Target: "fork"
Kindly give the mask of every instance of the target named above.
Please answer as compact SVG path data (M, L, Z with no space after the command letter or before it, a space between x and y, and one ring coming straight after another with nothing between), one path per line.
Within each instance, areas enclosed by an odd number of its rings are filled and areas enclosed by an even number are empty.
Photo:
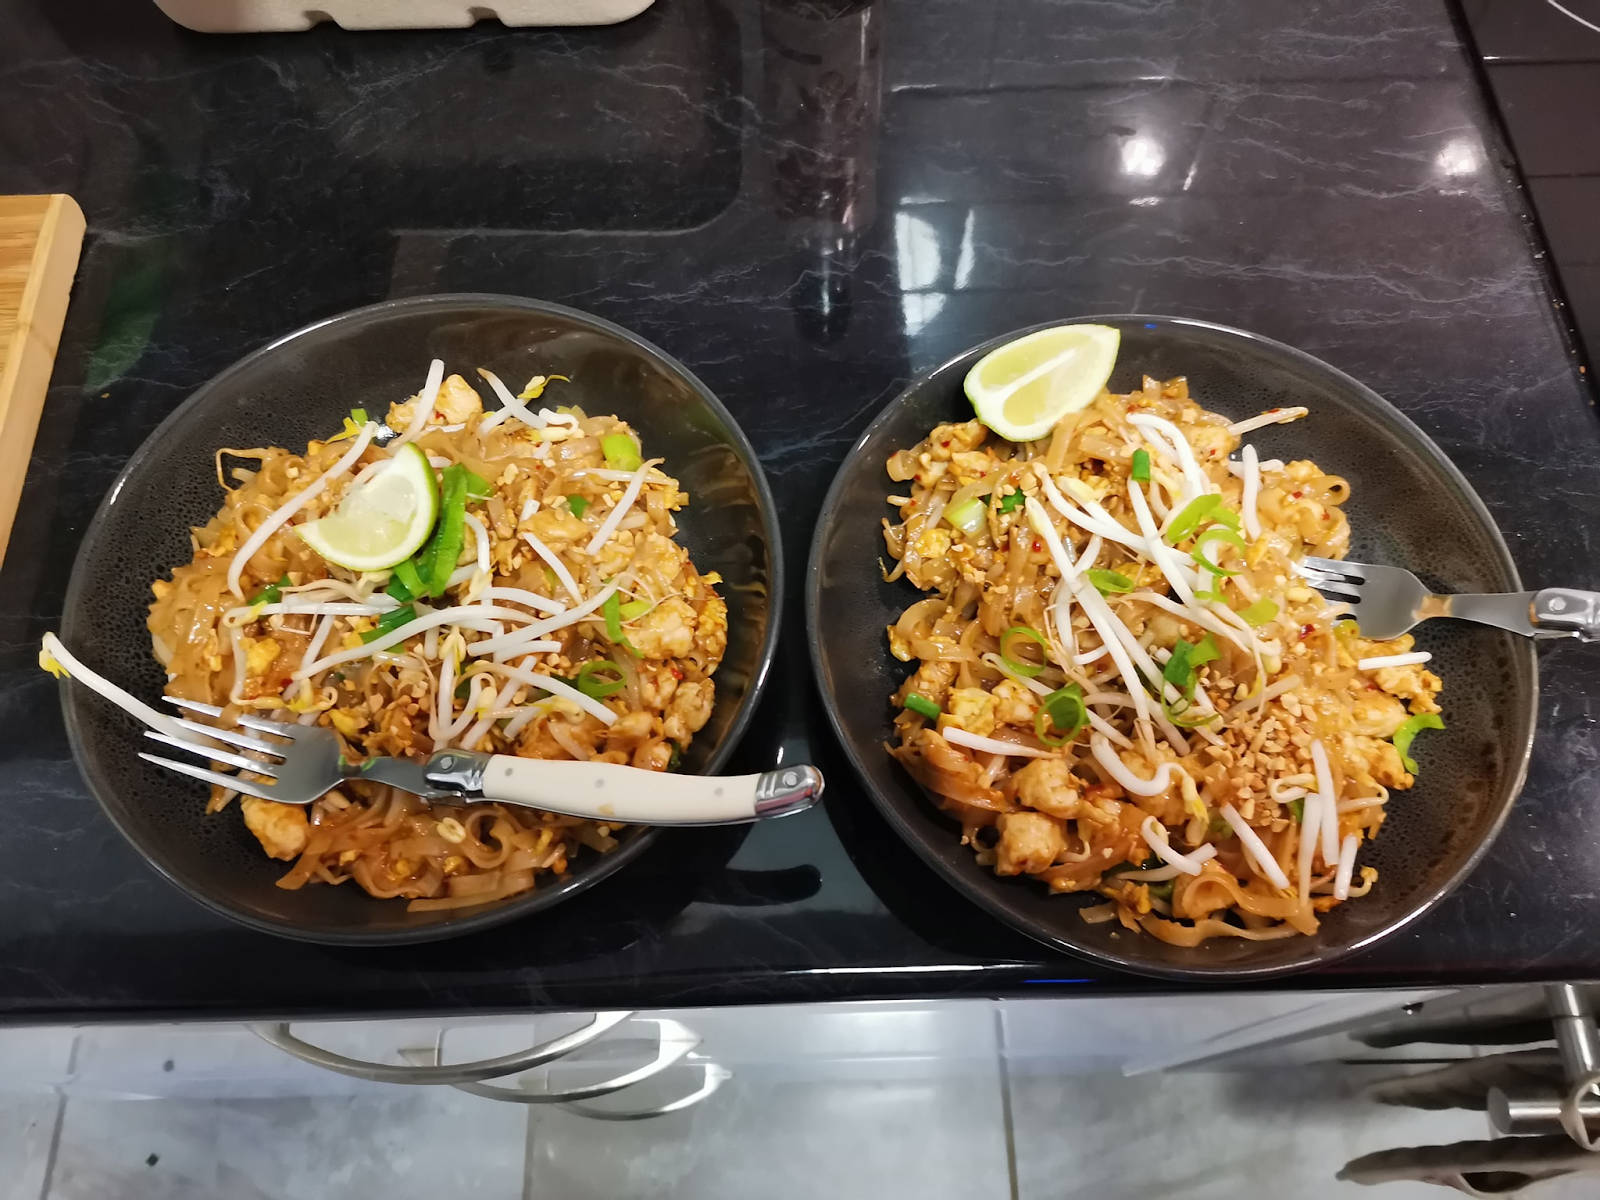
M1385 641L1409 631L1419 622L1437 617L1448 617L1492 626L1535 638L1576 637L1586 642L1600 640L1600 593L1561 588L1548 588L1531 592L1490 594L1433 594L1413 573L1402 568L1306 556L1294 569L1325 597L1349 606L1364 637Z
M823 774L811 765L793 764L760 774L715 777L671 774L606 763L541 760L455 749L440 750L425 762L378 756L357 763L346 760L334 731L315 726L283 723L244 713L236 719L242 729L210 725L181 716L173 719L188 737L150 729L145 736L208 761L238 769L237 774L143 752L138 757L192 778L259 798L297 805L308 805L341 783L362 780L395 786L431 801L467 802L487 799L569 816L634 825L721 825L785 816L808 808L823 794ZM215 719L222 716L222 708L175 697L165 697L174 707Z

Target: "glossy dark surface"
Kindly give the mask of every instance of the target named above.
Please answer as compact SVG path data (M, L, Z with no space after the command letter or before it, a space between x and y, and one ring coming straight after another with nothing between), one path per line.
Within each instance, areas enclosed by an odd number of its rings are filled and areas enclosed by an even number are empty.
M1462 0L1461 10L1515 156L1525 180L1532 209L1546 239L1571 318L1591 367L1600 351L1600 144L1600 126L1591 119L1600 101L1600 0L1561 0L1560 6L1545 0Z
M886 701L912 669L889 654L884 631L923 595L907 580L885 581L877 566L884 552L882 519L898 520L884 494L906 489L889 481L884 464L895 451L916 445L938 424L972 418L962 381L983 356L1023 331L1009 331L915 380L873 421L846 459L824 502L807 574L807 619L814 669L835 732L884 817L944 879L1013 927L1053 947L1082 954L1100 964L1165 978L1241 982L1324 966L1392 934L1446 896L1487 852L1523 785L1538 706L1535 651L1527 639L1459 622L1433 622L1417 630L1415 646L1434 655L1430 667L1448 681L1448 727L1429 740L1416 785L1388 814L1377 842L1364 846L1359 862L1378 871L1382 887L1323 916L1315 936L1263 941L1218 938L1198 947L1178 947L1153 937L1130 937L1118 923L1088 924L1076 910L1104 899L1093 892L1064 898L1031 877L1000 878L961 843L961 820L938 811L933 799L883 748L895 735ZM1308 458L1349 482L1350 557L1353 561L1427 563L1427 573L1467 592L1522 591L1508 550L1476 495L1415 425L1351 377L1283 344L1217 324L1161 316L1097 316L1120 333L1117 362L1106 387L1118 394L1138 389L1143 378L1185 377L1204 406L1236 421L1296 403L1311 410L1305 420L1255 431L1246 438L1265 460Z
M517 382L539 374L562 375L562 401L627 421L639 434L645 453L666 458L684 489L700 501L679 515L679 537L701 571L721 574L730 632L717 677L717 706L684 755L684 770L713 773L724 765L752 718L776 646L782 551L777 515L753 449L720 403L678 363L623 329L565 307L510 297L456 294L389 301L337 316L286 336L212 378L147 439L115 482L82 543L66 597L60 635L76 654L146 702L158 706L165 675L150 653L147 629L151 581L191 558L190 529L208 522L219 507L216 456L218 446L301 446L337 427L353 406L381 417L396 398L412 394L433 357L468 376L479 365ZM204 813L205 784L186 782L137 756L153 748L140 727L85 688L62 684L62 702L74 754L107 814L157 869L208 907L258 929L323 943L374 946L457 936L551 908L627 865L654 841L655 831L636 830L609 856L581 855L561 880L489 906L415 913L351 887L280 889L284 865L268 859L238 818L217 819ZM171 519L150 520L157 508Z
M0 590L0 764L7 818L0 841L0 1005L14 1017L403 1011L1162 987L1041 951L961 899L896 839L848 775L810 684L803 638L791 635L736 767L807 756L831 776L824 809L756 831L673 832L615 878L550 914L450 943L379 951L309 947L234 928L156 877L101 816L69 759L51 682L33 667L38 635L58 619L72 552L101 496L136 444L197 385L249 349L308 320L389 296L475 289L538 295L613 318L677 355L727 403L761 453L784 517L790 579L786 626L797 635L803 556L825 487L849 443L911 376L1003 330L1089 311L1168 311L1250 328L1308 350L1375 388L1437 439L1490 506L1528 584L1599 585L1600 436L1451 17L1439 0L1202 0L1146 6L1022 0L835 3L808 20L789 5L662 0L638 20L609 30L203 37L169 26L152 4L13 0L0 16L0 188L70 191L83 202L92 230ZM1317 987L1600 975L1599 647L1541 650L1542 714L1529 785L1491 855L1450 900L1381 946L1298 982Z

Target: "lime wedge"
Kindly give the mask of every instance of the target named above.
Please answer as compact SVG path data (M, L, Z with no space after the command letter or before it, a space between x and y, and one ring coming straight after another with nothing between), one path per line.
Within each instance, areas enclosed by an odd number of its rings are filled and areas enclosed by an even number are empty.
M412 556L427 539L437 517L440 497L433 470L421 448L408 443L385 465L347 492L334 512L325 517L295 527L302 539L327 561L356 571L374 571L390 568Z
M964 387L980 421L1002 437L1014 442L1031 441L1045 436L1065 414L1086 408L1103 389L1115 365L1121 333L1110 326L1074 323L1038 331L1003 345L981 358L965 377Z

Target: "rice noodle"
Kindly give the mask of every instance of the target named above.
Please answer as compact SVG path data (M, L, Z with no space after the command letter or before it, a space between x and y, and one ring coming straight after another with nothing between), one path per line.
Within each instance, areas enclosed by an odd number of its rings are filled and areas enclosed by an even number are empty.
M227 575L229 590L240 599L245 598L240 581L246 565L258 550L303 507L322 493L329 483L343 475L353 463L361 457L377 432L378 426L369 420L362 428L349 450L308 487L290 497L259 524L231 560Z

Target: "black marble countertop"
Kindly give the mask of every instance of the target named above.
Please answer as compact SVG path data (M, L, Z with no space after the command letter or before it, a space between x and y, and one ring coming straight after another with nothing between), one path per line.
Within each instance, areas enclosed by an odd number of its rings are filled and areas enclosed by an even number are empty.
M1523 215L1523 197L1441 0L1126 0L663 1L622 27L576 31L472 30L211 37L182 32L141 0L6 0L0 7L0 192L70 191L85 207L90 232L0 592L0 1015L15 1020L667 1005L822 998L1135 991L1167 987L1047 954L966 904L898 843L854 783L821 719L804 656L801 570L822 493L852 438L909 376L993 334L1043 320L1107 311L1172 312L1243 326L1300 346L1371 384L1422 425L1462 468L1495 514L1530 585L1600 586L1600 429ZM200 382L264 341L313 319L386 297L461 290L527 293L618 320L681 357L724 398L758 447L783 510L791 584L782 657L743 758L813 758L834 782L824 809L764 829L674 833L618 877L551 914L457 941L382 951L318 948L238 929L191 902L146 866L99 813L69 756L53 683L34 667L39 635L57 621L73 553L96 504L133 447ZM1526 792L1488 859L1452 898L1385 944L1293 986L1425 985L1600 975L1599 647L1544 650L1540 735Z

